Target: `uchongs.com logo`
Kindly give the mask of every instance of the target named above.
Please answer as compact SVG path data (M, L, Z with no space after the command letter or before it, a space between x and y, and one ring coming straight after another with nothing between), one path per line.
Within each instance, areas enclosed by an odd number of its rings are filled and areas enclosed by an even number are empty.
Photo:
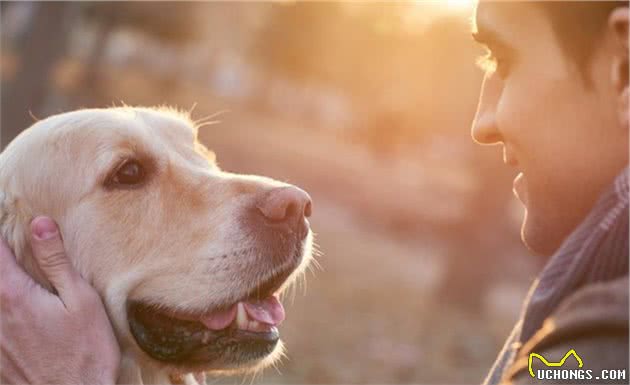
M528 366L531 377L542 380L626 380L627 376L626 369L606 369L596 372L590 369L584 369L584 362L575 350L571 349L557 362L551 362L541 355L533 352L529 354ZM562 368L570 357L573 357L577 363L578 369L574 369ZM532 366L534 358L538 359L544 364L545 368L534 370Z

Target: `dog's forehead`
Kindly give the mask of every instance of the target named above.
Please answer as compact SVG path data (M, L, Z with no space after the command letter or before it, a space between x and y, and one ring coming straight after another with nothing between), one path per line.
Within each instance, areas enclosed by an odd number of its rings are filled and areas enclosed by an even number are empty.
M136 109L136 114L153 134L159 135L165 139L176 142L184 141L188 144L192 143L196 138L197 133L194 124L189 117L175 110L167 109L156 110L154 109Z
M160 162L167 162L175 157L187 163L202 164L196 150L196 134L194 125L187 116L172 110L159 110L147 108L110 108L108 109L87 109L52 116L37 122L11 143L0 156L0 162L10 157L21 159L25 162L31 162L32 154L37 153L39 158L52 162L70 162L80 169L86 169L92 173L96 170L105 170L118 160L125 157L141 156L154 158ZM13 163L17 168L19 163Z
M182 146L191 147L196 138L196 134L193 123L184 115L172 110L158 110L147 108L111 108L109 109L87 109L53 116L36 123L32 128L33 134L44 142L46 146L50 146L73 152L85 152L89 153L115 150L122 148L142 148L147 151L158 151L160 147L165 146L177 148Z

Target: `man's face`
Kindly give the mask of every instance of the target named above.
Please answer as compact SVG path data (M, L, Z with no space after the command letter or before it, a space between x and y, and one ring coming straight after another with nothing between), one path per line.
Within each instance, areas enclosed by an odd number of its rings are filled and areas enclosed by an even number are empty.
M605 49L596 49L585 74L591 84L586 83L579 67L563 50L547 15L533 4L506 2L481 2L477 10L475 39L487 46L496 65L486 74L472 131L475 141L484 144L503 144L505 162L520 172L514 183L514 192L527 209L522 228L522 239L531 250L544 255L552 254L566 237L586 215L602 191L628 162L628 134L618 119L617 93L611 83L611 58Z

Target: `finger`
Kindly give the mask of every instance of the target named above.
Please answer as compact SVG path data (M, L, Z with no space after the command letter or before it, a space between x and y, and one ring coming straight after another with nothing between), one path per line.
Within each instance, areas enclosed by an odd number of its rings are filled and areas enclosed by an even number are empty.
M15 291L20 289L30 278L22 268L18 264L12 251L1 236L0 238L0 289L3 291Z
M34 219L31 223L31 245L34 257L44 275L55 289L59 295L66 308L71 307L77 293L75 289L82 279L70 262L66 255L62 239L55 222L51 218L40 216Z
M12 358L8 350L3 347L0 351L0 384L25 384L29 383L23 371L16 365L16 361Z

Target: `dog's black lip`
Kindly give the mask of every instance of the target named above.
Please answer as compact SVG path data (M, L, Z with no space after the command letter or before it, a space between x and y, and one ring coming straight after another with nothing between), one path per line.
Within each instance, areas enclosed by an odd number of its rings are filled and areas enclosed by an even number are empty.
M206 365L222 358L224 351L233 348L239 348L251 355L261 357L272 352L279 339L279 333L275 328L268 332L253 332L241 330L231 327L216 331L207 329L200 322L177 319L155 312L153 306L134 301L128 305L128 319L131 332L139 347L147 354L154 359L163 362L184 366ZM147 318L154 324L147 327Z

